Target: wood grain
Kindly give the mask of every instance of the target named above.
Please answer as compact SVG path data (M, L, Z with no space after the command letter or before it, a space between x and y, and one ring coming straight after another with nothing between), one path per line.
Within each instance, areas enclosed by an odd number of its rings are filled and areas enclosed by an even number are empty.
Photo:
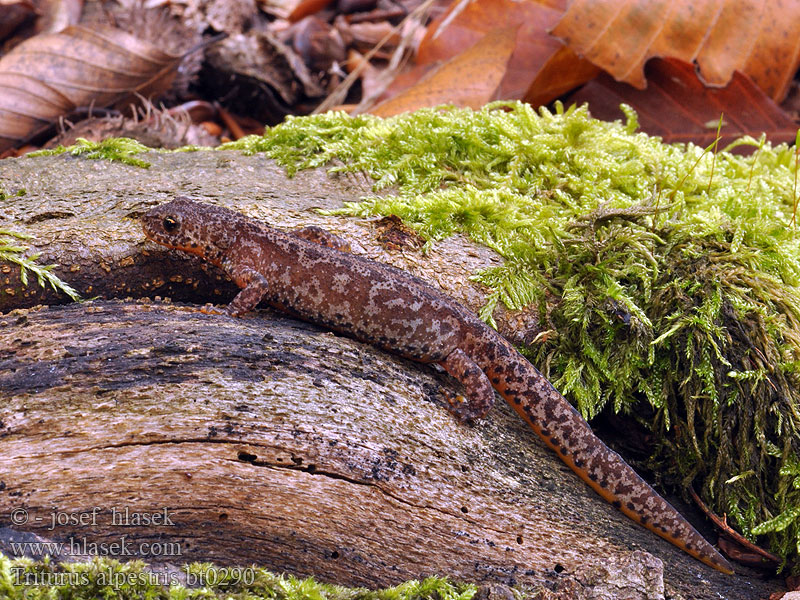
M679 588L691 582L693 598L710 598L736 581L708 569L623 517L589 490L526 430L504 405L477 427L459 426L442 406L443 391L458 392L451 379L436 369L394 358L373 348L265 311L240 319L203 314L180 305L105 301L12 312L0 318L0 440L1 515L23 506L31 519L22 529L62 542L121 544L152 563L213 560L223 564L255 564L348 585L381 586L436 573L471 581L578 586L593 598L625 572L629 587L644 597L665 584L660 559L637 551L644 548L669 565L664 578ZM170 523L136 527L112 524L111 508L122 514L169 514ZM97 507L95 523L51 526L54 512L69 516L89 513Z

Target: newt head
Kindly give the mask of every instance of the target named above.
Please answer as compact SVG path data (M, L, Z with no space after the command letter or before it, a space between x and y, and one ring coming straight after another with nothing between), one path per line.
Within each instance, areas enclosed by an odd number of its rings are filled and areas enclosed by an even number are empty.
M168 248L175 249L199 256L217 265L221 263L224 254L230 245L229 237L232 223L228 213L233 213L226 209L196 202L183 197L179 197L172 201L154 208L147 212L142 218L142 229L147 238Z

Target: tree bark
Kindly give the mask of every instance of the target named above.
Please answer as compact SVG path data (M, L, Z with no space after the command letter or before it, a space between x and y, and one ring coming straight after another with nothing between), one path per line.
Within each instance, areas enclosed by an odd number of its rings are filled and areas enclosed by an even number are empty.
M16 527L91 550L103 542L114 559L137 549L146 561L212 560L224 564L255 564L348 585L380 586L435 573L472 581L541 585L566 597L660 598L666 592L682 598L749 598L767 596L777 586L756 579L719 575L625 518L582 483L504 406L477 427L462 427L442 408L442 393L458 391L455 382L434 367L403 361L371 347L262 310L238 320L165 303L101 301L5 313L0 320L0 519L24 508L29 519ZM357 243L354 251L410 270L474 309L484 301L482 291L467 279L474 271L497 263L497 257L459 237L438 245L430 254L384 251L367 221L318 216L311 207L333 208L368 192L351 181L308 171L289 181L269 160L230 153L147 154L151 169L57 157L0 161L0 185L8 193L24 187L26 197L2 202L3 227L36 234L35 247L47 262L59 262L58 273L85 294L107 297L165 295L201 302L229 300L235 289L215 271L144 241L135 218L153 205L177 195L210 198L281 226L319 224ZM54 297L45 292L25 292L7 268L5 310ZM514 341L529 337L538 325L527 315L502 314L498 321ZM162 520L145 525L130 522L146 516Z

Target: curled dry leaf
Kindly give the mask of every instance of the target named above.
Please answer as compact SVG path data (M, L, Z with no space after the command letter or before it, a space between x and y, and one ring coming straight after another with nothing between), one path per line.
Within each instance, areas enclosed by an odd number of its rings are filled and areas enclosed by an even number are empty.
M451 58L482 37L499 23L521 23L516 35L514 50L498 89L497 97L503 99L524 99L534 105L545 104L591 79L598 73L599 69L582 59L546 31L558 21L566 6L566 0L543 0L519 2L512 0L461 0L451 4L450 8L430 25L418 51L417 64L424 65Z
M227 97L229 110L241 114L246 114L264 123L277 124L303 97L316 98L324 95L323 89L298 54L268 31L251 30L245 34L231 36L210 48L207 53L207 63L210 73L205 80L206 86L219 97Z
M257 0L257 3L264 12L273 16L293 22L299 21L305 17L316 13L324 9L330 4L332 0Z
M338 26L346 26L348 34L352 37L353 44L358 50L367 51L382 41L385 40L382 50L391 55L392 51L397 48L401 41L401 36L399 31L388 21L371 22L365 22L350 24L346 23L345 19L341 19L336 22Z
M691 142L704 147L714 142L721 113L723 118L718 147L722 148L739 137L747 135L757 138L764 132L772 143L793 142L797 132L796 123L746 76L736 72L728 85L723 88L707 88L698 78L692 65L673 59L655 59L647 63L646 72L648 86L646 90L638 90L627 84L614 81L610 76L604 74L589 83L570 97L567 102L581 104L588 101L592 116L605 120L625 118L619 106L623 103L630 105L637 111L641 130L652 135L658 135L666 142ZM752 146L741 147L740 151L751 151Z
M339 31L323 20L313 15L303 19L292 26L294 30L293 43L293 48L307 66L313 71L327 71L331 66L333 62L343 62L346 57L346 46Z
M497 89L506 71L506 66L515 46L516 32L519 26L498 28L487 34L471 47L427 74L412 87L368 111L377 116L386 117L421 108L445 103L461 107L479 108L488 102L497 98Z
M48 127L60 117L83 107L123 106L134 99L136 93L145 96L156 95L168 89L182 56L168 53L123 31L107 27L92 29L72 25L60 33L36 36L22 43L0 59L0 151L13 147Z
M626 82L640 89L645 89L644 63L652 57L669 57L698 64L703 81L709 86L720 87L729 83L736 69L747 75L772 98L779 102L783 99L800 62L800 2L793 1L723 0L574 0L551 33L564 40L569 47L609 73L617 80Z

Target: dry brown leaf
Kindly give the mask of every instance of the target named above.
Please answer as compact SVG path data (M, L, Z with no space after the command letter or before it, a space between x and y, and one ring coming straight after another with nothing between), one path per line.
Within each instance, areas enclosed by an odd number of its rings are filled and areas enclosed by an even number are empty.
M311 70L317 72L325 72L329 70L334 62L343 62L346 57L346 45L338 29L313 14L292 25L293 33L293 48Z
M392 79L388 86L385 81L377 80L378 86L374 86L370 93L374 96L374 104L378 104L394 97L413 87L415 85L427 75L433 72L442 65L438 63L432 63L430 64L413 66L402 71ZM362 76L362 89L366 90L364 80Z
M730 81L735 70L745 73L772 98L779 102L783 99L800 62L800 2L792 0L646 0L574 0L551 33L564 40L569 47L609 73L617 80L626 82L640 89L645 89L644 63L651 57L673 57L688 63L695 61L699 66L702 79L708 86L721 87Z
M499 23L521 23L516 38L516 46L498 90L498 97L504 99L524 99L534 105L545 104L591 79L599 72L598 68L577 56L557 39L548 34L547 30L557 22L566 7L566 0L545 0L520 2L512 0L462 0L452 4L448 10L431 24L419 48L416 62L423 65L450 58L479 39Z
M370 96L378 92L381 84L380 79L381 73L367 61L364 56L354 49L350 49L348 55L348 59L344 66L348 73L352 72L357 68L361 68L361 79L362 93L365 97Z
M723 118L718 147L722 148L735 139L745 135L757 138L764 132L772 143L793 142L797 132L797 124L757 87L748 77L736 72L730 83L723 88L711 88L704 86L695 73L694 66L674 59L652 59L646 66L648 86L646 90L638 90L627 84L614 81L609 75L603 74L569 97L567 102L580 104L588 102L592 116L608 121L625 118L619 106L624 102L636 110L641 130L652 135L658 135L666 142L693 142L704 147L714 142L721 113ZM753 147L745 146L740 151L752 151Z
M38 0L38 7L42 17L37 20L35 30L37 34L48 33L54 33L62 31L71 25L75 25L79 23L83 8L83 0Z
M368 22L348 24L348 32L352 37L352 43L359 49L363 51L367 51L385 39L383 50L389 53L400 44L401 38L400 32L389 21L380 21L378 22Z
M589 81L600 73L600 69L589 62L577 56L572 50L565 46L561 46L557 51L548 57L544 63L535 74L535 76L523 98L528 103L535 107L547 104L553 100Z
M386 117L413 110L445 103L461 107L479 108L496 97L498 87L505 73L508 61L514 49L518 26L494 29L471 47L426 75L417 84L394 97L374 107L369 112L377 116Z
M135 92L145 96L162 92L169 87L182 56L165 52L120 30L106 27L93 29L72 25L60 33L40 35L26 40L0 59L0 151L18 144L50 125L59 117L82 107L103 107L123 104L131 100Z

